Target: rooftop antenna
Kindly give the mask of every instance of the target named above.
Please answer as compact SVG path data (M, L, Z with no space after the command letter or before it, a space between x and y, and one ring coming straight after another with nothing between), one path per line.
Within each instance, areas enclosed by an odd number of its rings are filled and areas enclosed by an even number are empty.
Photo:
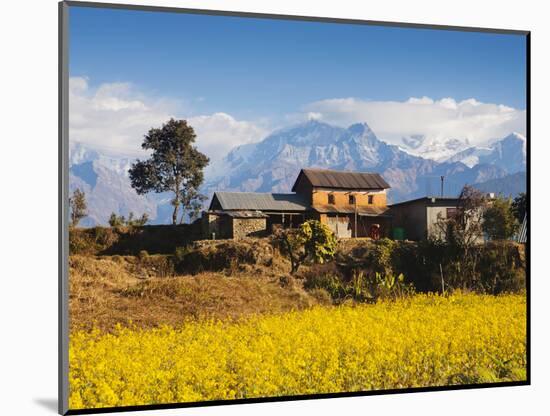
M445 196L444 195L444 177L445 176L441 175L441 197Z

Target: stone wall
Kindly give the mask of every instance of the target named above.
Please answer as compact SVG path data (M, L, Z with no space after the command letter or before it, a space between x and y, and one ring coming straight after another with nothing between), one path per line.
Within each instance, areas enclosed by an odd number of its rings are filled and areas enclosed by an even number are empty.
M232 238L232 233L231 222L230 218L226 215L221 214L217 213L210 213L204 212L202 219L202 238L207 240L212 239L228 239Z
M266 218L233 218L233 239L242 239L248 237L261 237L267 235L267 223Z

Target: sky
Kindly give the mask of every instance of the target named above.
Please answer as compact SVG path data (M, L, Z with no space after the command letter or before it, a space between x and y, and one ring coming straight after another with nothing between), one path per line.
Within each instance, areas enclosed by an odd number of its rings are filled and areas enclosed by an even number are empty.
M310 118L344 126L356 122L368 122L381 139L396 143L404 136L422 134L436 137L467 137L473 142L483 142L512 130L525 133L525 36L376 26L137 11L70 7L70 139L131 153L148 128L160 123L168 116L187 118L198 131L198 147L218 158L234 146L260 140L273 130Z

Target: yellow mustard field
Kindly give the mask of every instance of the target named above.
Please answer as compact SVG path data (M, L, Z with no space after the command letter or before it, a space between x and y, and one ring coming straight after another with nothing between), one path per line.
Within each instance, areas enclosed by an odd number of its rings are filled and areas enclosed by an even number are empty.
M409 299L370 305L330 307L318 307L304 311L273 315L257 316L234 322L210 321L189 322L178 328L138 329L118 328L112 335L98 331L73 333L70 342L70 409L277 396L476 383L526 379L526 297L519 295L488 296L468 294L458 294L447 297L432 295L417 295Z

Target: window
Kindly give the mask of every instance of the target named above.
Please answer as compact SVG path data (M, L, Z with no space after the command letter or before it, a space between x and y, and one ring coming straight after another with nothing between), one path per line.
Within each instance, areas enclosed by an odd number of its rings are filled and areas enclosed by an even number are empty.
M355 196L353 195L349 195L348 200L350 205L354 205L355 203Z
M453 218L457 216L457 208L447 208L446 211L446 217L449 218Z
M368 195L368 204L373 204L373 195Z
M335 198L333 194L329 194L328 197L328 203L331 204L335 204Z

